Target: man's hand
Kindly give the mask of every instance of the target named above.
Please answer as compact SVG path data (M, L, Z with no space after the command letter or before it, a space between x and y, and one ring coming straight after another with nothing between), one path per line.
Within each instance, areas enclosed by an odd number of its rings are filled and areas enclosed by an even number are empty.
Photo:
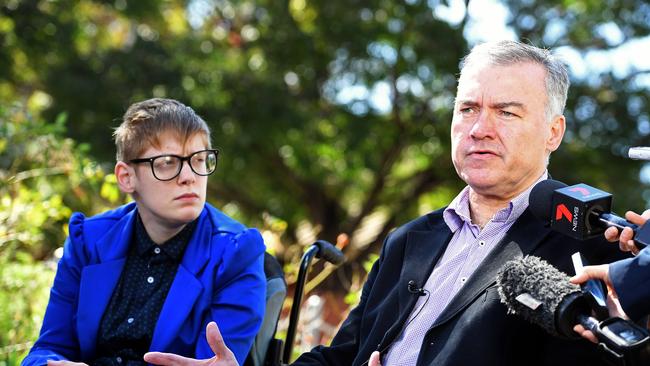
M371 355L369 360L368 362L368 366L381 366L380 357L380 352L376 351L374 351Z
M86 363L74 362L66 360L48 360L47 362L47 366L88 366Z
M635 245L633 239L634 234L632 228L624 228L619 234L619 230L615 227L609 227L604 233L607 240L611 242L619 241L619 246L622 251L631 251L634 255L638 254L639 250ZM641 215L631 211L626 212L625 218L630 222L640 226L644 224L650 217L650 210L647 210Z
M227 347L215 322L210 322L206 328L206 336L207 342L212 350L216 355L209 359L198 360L170 353L154 352L149 352L144 355L144 360L149 363L157 365L168 366L239 366L233 353Z
M596 279L601 280L605 283L608 292L606 301L610 317L628 318L621 306L617 295L609 277L609 267L608 263L603 265L591 266L585 266L581 272L571 278L570 281L575 284L581 284L590 279ZM573 329L583 337L594 343L598 343L597 337L591 331L587 330L581 325L576 325Z

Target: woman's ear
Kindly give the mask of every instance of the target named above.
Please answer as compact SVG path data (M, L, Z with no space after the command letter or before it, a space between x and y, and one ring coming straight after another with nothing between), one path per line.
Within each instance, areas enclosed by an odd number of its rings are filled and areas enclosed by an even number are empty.
M118 161L115 166L114 172L116 177L118 186L121 191L128 194L135 192L135 184L136 180L135 173L134 169L123 161Z

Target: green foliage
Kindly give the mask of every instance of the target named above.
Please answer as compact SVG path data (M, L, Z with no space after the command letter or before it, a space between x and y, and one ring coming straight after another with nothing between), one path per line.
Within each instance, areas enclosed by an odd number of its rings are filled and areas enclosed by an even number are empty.
M0 104L0 330L0 363L15 364L22 358L22 353L38 334L47 302L54 273L54 267L67 233L67 221L73 211L81 211L90 214L122 202L125 198L118 193L114 178L106 174L104 169L88 157L87 148L76 144L70 139L63 136L65 129L65 115L60 116L54 123L47 123L33 116L27 109L19 104L9 106Z
M0 248L0 255L9 260L15 260L20 253L28 253L32 258L41 259L50 256L54 249L62 245L66 235L64 228L68 219L73 211L81 211L90 214L103 210L125 199L117 192L114 178L105 179L107 175L101 166L89 159L86 147L76 145L71 139L62 137L65 130L65 116L60 116L52 125L33 117L25 108L19 105L7 106L0 106L0 118L3 122L0 126Z
M4 361L8 364L18 364L23 352L29 349L30 344L36 339L42 323L44 311L49 297L49 291L54 275L53 262L18 263L2 260L0 268L0 330L0 345L11 346L4 348L0 347L0 365Z

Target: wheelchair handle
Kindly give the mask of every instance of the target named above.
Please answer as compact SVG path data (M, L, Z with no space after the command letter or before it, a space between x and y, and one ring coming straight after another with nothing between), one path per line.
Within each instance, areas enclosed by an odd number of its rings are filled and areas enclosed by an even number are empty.
M330 243L324 240L317 240L313 245L319 246L319 250L316 254L316 257L324 260L337 266L341 264L345 261L345 257L341 250L336 247Z
M339 265L345 261L345 256L340 250L330 243L324 240L318 240L309 247L302 257L295 289L293 303L291 309L289 322L283 355L282 362L288 362L291 356L296 329L299 318L300 307L302 300L308 270L314 257L320 258L335 265Z

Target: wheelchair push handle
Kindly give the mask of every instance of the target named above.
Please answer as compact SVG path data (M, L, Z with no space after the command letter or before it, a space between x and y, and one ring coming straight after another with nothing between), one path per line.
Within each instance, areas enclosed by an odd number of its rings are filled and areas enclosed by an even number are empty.
M311 264L313 257L320 258L335 265L339 265L345 261L345 256L340 250L330 243L324 240L318 240L311 245L303 255L301 260L294 296L293 304L291 309L289 322L282 360L287 363L291 356L296 328L298 323L300 307L302 300L304 288L307 277L307 273Z
M345 261L345 257L341 250L336 247L330 243L324 240L318 240L311 246L318 246L319 250L316 254L316 257L324 260L337 266L341 264Z

